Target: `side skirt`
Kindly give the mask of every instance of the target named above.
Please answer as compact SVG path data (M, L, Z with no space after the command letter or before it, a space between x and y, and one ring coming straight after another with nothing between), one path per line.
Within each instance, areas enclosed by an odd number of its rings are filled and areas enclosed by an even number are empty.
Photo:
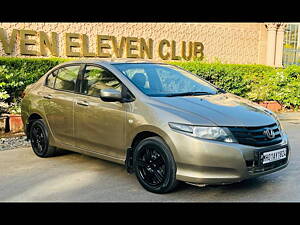
M102 154L98 152L94 151L90 151L76 147L67 145L59 144L60 145L56 145L56 147L71 151L72 151L86 155L91 156L97 158L98 158L109 161L123 165L125 165L125 159L113 157L108 155Z

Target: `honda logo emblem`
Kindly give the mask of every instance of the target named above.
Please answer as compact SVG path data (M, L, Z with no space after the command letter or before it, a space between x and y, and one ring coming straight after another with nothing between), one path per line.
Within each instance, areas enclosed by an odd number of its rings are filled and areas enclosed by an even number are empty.
M265 134L268 139L272 139L275 138L275 133L272 129L268 128L263 131L264 136Z

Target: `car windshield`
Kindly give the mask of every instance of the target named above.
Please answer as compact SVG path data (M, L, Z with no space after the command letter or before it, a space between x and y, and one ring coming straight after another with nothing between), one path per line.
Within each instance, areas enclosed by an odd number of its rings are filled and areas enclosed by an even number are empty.
M128 78L140 90L145 94L149 96L158 97L188 96L189 95L204 95L217 94L219 90L207 82L201 79L197 76L175 66L164 64L138 63L121 63L119 64L114 64L114 66Z

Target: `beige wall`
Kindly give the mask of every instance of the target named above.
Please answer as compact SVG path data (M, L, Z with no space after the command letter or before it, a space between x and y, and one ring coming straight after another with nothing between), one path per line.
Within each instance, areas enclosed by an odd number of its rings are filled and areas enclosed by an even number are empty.
M256 64L266 64L266 44L267 32L263 23L0 23L0 28L3 28L9 37L13 29L22 29L39 31L43 31L47 33L56 32L59 34L58 40L59 46L59 56L64 57L64 33L77 33L89 35L90 41L91 51L95 51L96 46L96 35L110 35L118 37L127 36L149 39L151 37L154 41L154 59L159 60L157 52L157 45L158 41L164 39L177 41L179 43L182 41L193 41L202 42L204 46L204 58L210 61L217 59L225 63ZM20 56L19 44L16 44L16 47L11 56ZM0 42L0 56L7 56L4 52Z

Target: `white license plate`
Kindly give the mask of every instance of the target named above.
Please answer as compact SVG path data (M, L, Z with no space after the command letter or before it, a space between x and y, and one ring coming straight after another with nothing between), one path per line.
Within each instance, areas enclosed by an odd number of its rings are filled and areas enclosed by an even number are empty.
M264 152L263 155L263 164L264 164L276 161L282 159L286 158L286 152L287 154L286 148L282 148L284 149L279 149L274 151Z

